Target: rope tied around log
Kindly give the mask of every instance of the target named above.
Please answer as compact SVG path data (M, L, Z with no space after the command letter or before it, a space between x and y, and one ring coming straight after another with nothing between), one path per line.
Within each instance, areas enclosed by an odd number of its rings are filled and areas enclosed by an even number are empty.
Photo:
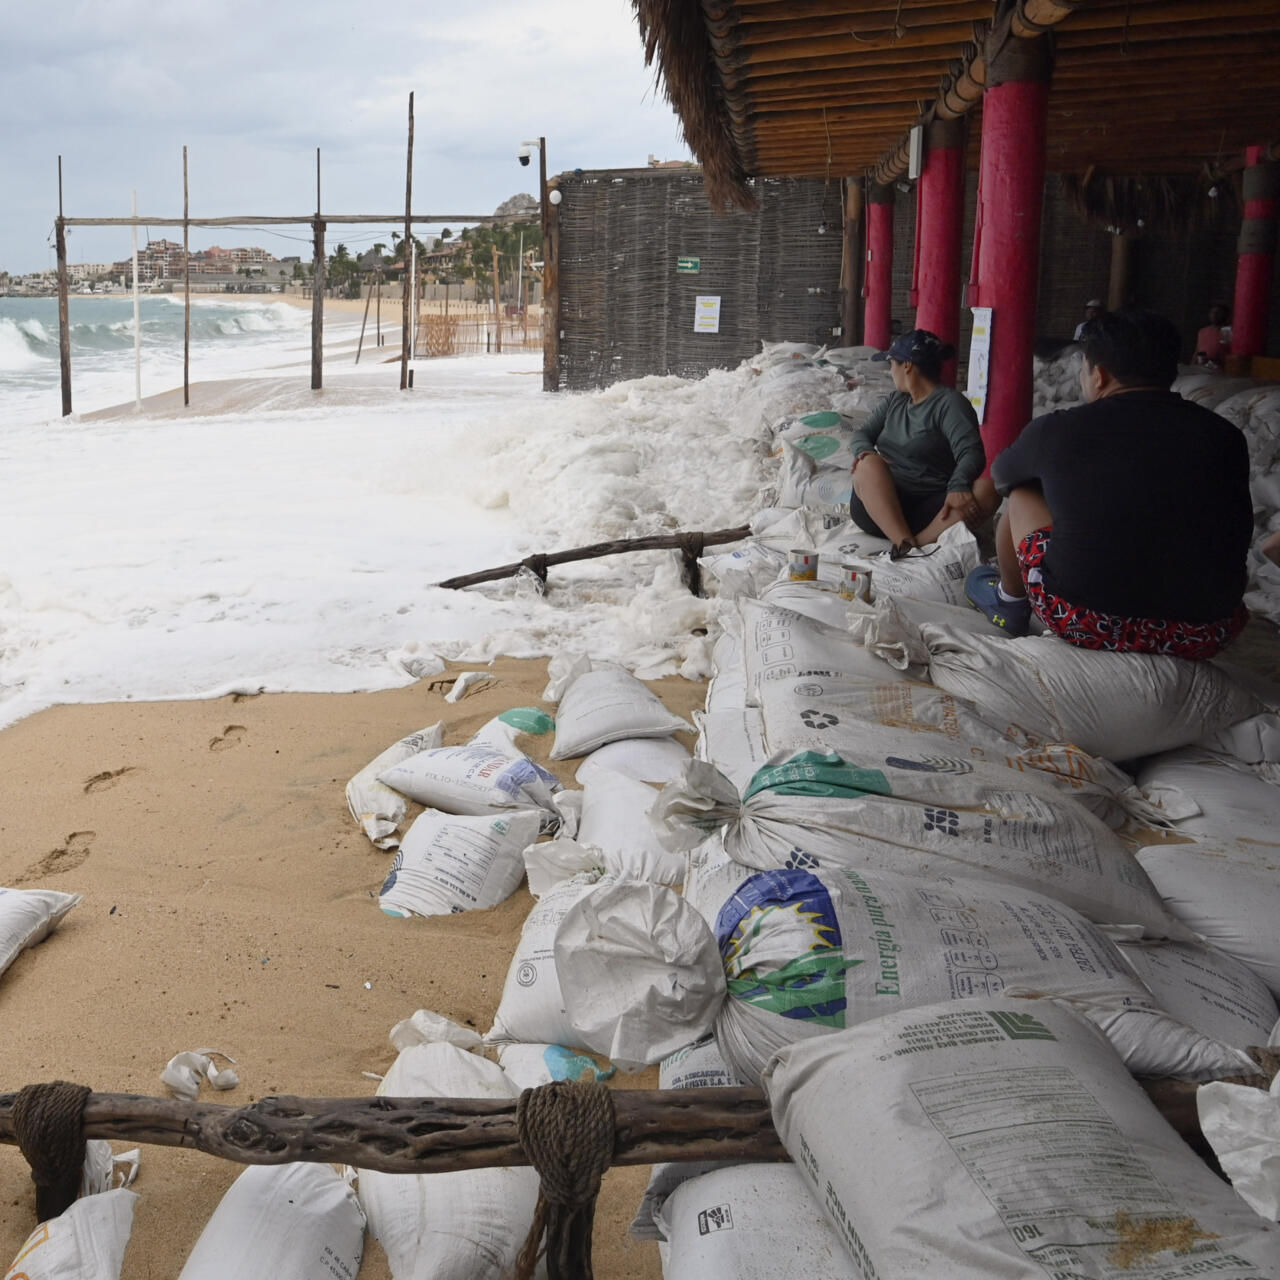
M89 1087L63 1081L26 1085L16 1096L12 1110L12 1120L19 1147L31 1168L31 1175L36 1187L37 1221L42 1222L58 1216L74 1202L78 1194L86 1152L83 1119L85 1106L92 1092Z
M532 1280L541 1253L544 1233L548 1280L592 1280L591 1242L596 1200L602 1176L612 1163L615 1141L615 1105L610 1091L605 1085L558 1081L522 1092L517 1102L516 1120L519 1142L542 1180L531 1229L517 1260L515 1280Z

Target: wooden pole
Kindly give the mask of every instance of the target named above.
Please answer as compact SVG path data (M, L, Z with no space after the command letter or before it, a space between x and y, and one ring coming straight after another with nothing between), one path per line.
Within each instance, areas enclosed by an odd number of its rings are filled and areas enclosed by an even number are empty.
M321 390L323 385L323 309L326 269L325 250L325 236L326 224L321 218L321 157L320 148L316 149L316 211L313 223L314 240L313 255L313 303L312 328L311 390Z
M376 305L375 309L376 317L376 330L377 346L381 347L383 342L381 333L380 320L382 270L380 266L377 272L375 285L376 293Z
M183 145L183 208L184 212L183 235L184 265L184 327L183 378L184 407L190 404L190 388L189 377L191 300L190 295L189 210L188 155L187 145Z
M1107 310L1116 310L1126 305L1130 290L1133 237L1127 233L1120 232L1114 235L1112 239L1107 305Z
M72 412L70 336L69 317L69 279L66 238L66 220L63 213L62 156L58 156L58 205L59 211L55 226L58 288L59 343L62 416L69 416Z
M140 411L142 406L141 387L141 360L140 315L138 266L137 225L132 228L132 274L133 328L135 379L135 411ZM136 189L132 194L132 212L136 217L137 211Z
M400 389L405 391L408 385L410 302L409 266L412 243L411 219L413 151L414 133L414 93L410 92L408 107L408 129L404 231L404 270L402 274L402 339Z
M843 292L841 318L842 335L841 346L858 345L857 323L860 310L858 303L860 298L864 255L862 248L862 224L863 210L862 183L856 179L846 179L843 227L842 280Z
M372 290L366 293L366 306L363 314L361 331L359 339L355 363L359 364L368 316L373 295Z
M539 137L540 197L543 267L541 297L543 350L543 390L553 392L559 389L559 321L558 252L559 226L558 207L550 204L548 182L545 137Z
M502 348L502 317L499 286L499 252L495 243L492 247L492 267L494 302L495 332L495 353L501 354Z

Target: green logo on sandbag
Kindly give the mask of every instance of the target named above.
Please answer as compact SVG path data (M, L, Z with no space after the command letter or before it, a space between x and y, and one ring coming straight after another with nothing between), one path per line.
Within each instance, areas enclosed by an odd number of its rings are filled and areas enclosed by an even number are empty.
M806 426L825 429L841 425L842 419L839 413L831 411L822 411L800 416L799 421Z
M752 778L743 796L744 801L765 790L781 795L828 797L855 797L861 795L892 795L892 787L883 772L851 765L835 752L798 752L783 764L763 767Z
M988 1010L989 1015L1011 1040L1056 1040L1057 1038L1045 1025L1030 1014L1015 1013L1003 1011Z
M845 1027L845 973L861 961L847 961L840 951L828 950L823 952L799 957L780 968L763 975L757 975L751 970L746 971L749 976L726 980L730 996L769 1012L834 1028Z
M519 732L535 735L542 735L555 729L555 721L549 714L535 707L516 707L500 713L497 718L502 722L516 728Z
M793 447L805 453L816 461L824 459L837 452L840 447L840 441L831 436L823 435L811 435L792 442Z

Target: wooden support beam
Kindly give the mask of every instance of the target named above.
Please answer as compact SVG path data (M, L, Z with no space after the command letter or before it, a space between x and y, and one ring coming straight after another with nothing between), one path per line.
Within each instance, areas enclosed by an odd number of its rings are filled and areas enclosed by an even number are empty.
M58 216L55 223L58 295L60 379L61 387L62 417L69 416L72 411L69 304L69 281L66 238L66 220L63 213L62 156L58 156Z
M158 226L181 227L185 222L194 227L252 227L275 225L308 225L314 222L316 214L310 213L305 215L275 216L238 215L208 218L174 218L137 216L100 218L88 217L64 219L67 226ZM419 224L462 223L484 225L501 225L524 220L522 215L426 214L413 214L407 220ZM325 214L325 223L342 224L379 223L397 225L405 221L405 215L393 214Z
M413 248L411 226L412 176L414 133L414 93L410 92L408 106L408 121L403 253L404 268L401 282L402 304L402 314L400 390L408 389L408 367L410 355L411 329L410 294L413 288L411 265Z

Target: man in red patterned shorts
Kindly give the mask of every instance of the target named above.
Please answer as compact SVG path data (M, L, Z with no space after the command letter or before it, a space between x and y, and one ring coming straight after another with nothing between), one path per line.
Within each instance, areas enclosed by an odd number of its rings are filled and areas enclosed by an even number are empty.
M1134 309L1104 313L1090 323L1083 337L1082 405L1035 419L991 465L992 480L1008 501L996 532L998 566L975 569L965 582L969 602L1012 636L1026 634L1033 610L1052 634L1084 648L1164 654L1191 659L1210 658L1239 634L1249 616L1242 603L1252 525L1247 446L1242 433L1227 420L1171 392L1180 344L1176 328L1158 314Z

